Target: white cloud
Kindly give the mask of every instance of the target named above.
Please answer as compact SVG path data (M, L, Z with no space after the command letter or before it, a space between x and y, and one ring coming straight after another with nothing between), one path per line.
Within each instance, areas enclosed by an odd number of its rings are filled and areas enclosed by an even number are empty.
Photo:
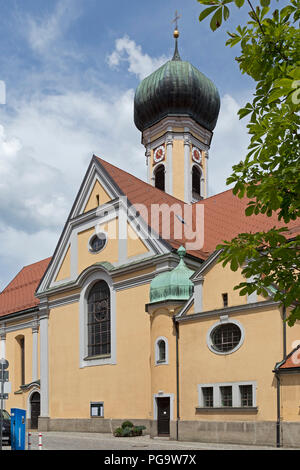
M228 189L233 186L226 186L226 179L232 172L232 166L245 158L250 139L247 133L247 119L239 120L237 113L244 103L238 103L236 99L227 94L222 97L220 113L213 137L210 151L209 166L209 195L213 195Z
M167 57L163 55L158 58L152 58L147 54L143 54L141 46L138 45L126 35L124 37L120 38L115 41L115 50L111 54L107 56L107 62L111 68L115 68L122 62L129 62L128 71L135 74L141 80L163 65L168 59Z
M76 4L76 0L59 0L56 5L53 13L42 18L37 19L30 16L25 17L26 33L28 41L32 49L41 54L43 54L48 51L51 46L61 39L63 35L74 21L78 18L80 13Z
M140 132L135 128L133 120L133 89L122 91L102 83L88 91L83 91L79 86L80 81L73 80L73 69L58 68L62 58L54 55L44 68L40 68L33 77L24 76L24 83L31 82L29 89L35 90L35 94L23 92L23 97L15 102L10 95L10 110L6 113L6 106L0 109L0 290L23 265L51 256L93 153L142 179L146 178L144 149L140 142ZM219 121L214 135L209 164L209 178L211 195L225 189L224 174L229 175L232 164L242 158L247 144L245 125L239 121L236 113L240 106L231 96L227 95L223 97ZM50 57L53 44L57 47L62 43L62 36L75 17L75 13L69 13L70 0L59 1L53 15L45 20L29 20L27 36L32 48L43 56ZM168 60L165 56L153 58L142 52L141 47L125 35L116 41L115 49L107 58L110 67L116 67L125 62L129 72L142 79ZM49 95L42 92L45 76L57 84L60 92Z

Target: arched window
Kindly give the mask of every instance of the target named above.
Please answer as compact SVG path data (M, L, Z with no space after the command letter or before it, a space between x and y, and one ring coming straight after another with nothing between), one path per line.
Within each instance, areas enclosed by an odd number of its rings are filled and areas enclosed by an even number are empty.
M197 165L194 165L192 169L192 196L193 200L198 200L202 199L201 192L201 171Z
M167 339L162 337L161 337L156 340L156 344L155 359L156 364L164 364L168 363L168 346Z
M19 386L20 385L24 385L25 383L25 339L23 335L18 335L16 338L17 349L17 353L16 357L17 359L15 362L16 380Z
M164 165L159 165L155 170L154 176L155 178L155 187L161 190L165 191L165 170Z
M88 297L88 356L90 357L102 355L110 355L111 351L111 326L110 303L110 291L106 281L98 281L92 288Z

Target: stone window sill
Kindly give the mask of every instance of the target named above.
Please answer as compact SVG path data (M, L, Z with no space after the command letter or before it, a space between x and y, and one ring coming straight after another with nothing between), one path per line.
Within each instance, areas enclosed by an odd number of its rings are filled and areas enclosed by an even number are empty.
M100 355L88 356L84 358L84 361L90 361L94 360L103 359L111 358L111 355L109 354L103 354L105 355Z
M204 412L202 413L211 412L251 412L255 413L258 412L258 407L196 407L196 412L199 413Z

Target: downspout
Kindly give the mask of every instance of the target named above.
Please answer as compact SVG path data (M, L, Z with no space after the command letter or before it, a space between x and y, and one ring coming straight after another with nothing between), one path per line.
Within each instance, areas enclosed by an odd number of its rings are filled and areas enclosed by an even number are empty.
M176 411L177 416L176 425L176 439L178 442L179 438L179 431L180 411L179 388L179 324L176 320L174 316L173 318L174 326L175 327L176 339L176 405L177 413Z
M280 390L280 377L278 371L275 370L275 375L277 383L277 411L276 432L276 447L279 448L281 447L281 415L280 417L281 411ZM286 308L287 307L283 306L282 314L283 324L283 362L286 358Z
M286 308L287 307L283 306L283 313L282 311L283 319L283 360L287 359L286 358L287 353L286 346Z
M281 430L280 411L280 378L278 373L275 369L275 375L277 382L277 412L276 431L276 447L279 448L281 447L281 438L280 440Z

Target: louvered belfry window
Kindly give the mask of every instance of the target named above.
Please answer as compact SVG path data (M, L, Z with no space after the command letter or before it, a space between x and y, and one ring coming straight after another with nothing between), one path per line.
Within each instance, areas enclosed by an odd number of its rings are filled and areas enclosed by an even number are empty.
M106 281L98 281L92 288L88 297L88 356L109 355L111 352L111 326L110 303L110 291Z

